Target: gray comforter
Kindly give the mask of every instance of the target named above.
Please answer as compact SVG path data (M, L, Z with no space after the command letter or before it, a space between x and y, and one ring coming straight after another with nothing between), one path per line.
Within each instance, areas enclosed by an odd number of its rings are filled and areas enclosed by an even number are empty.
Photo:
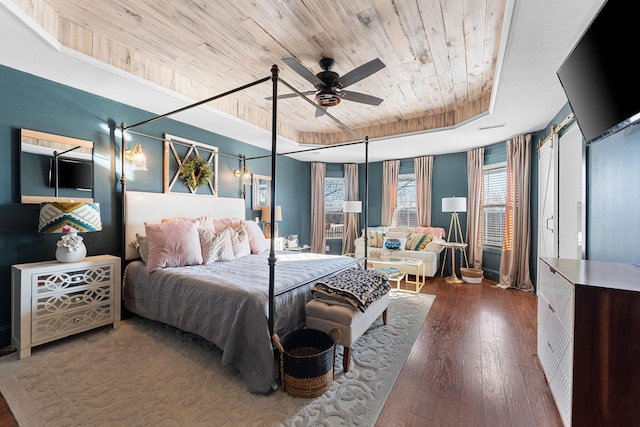
M128 265L125 271L123 290L124 305L130 311L146 318L162 322L201 336L214 343L223 350L222 362L240 369L250 390L256 393L266 393L270 391L275 379L276 371L273 349L268 327L268 281L269 276L268 253L257 255L251 255L229 262L217 262L211 265L167 268L147 274L145 265L140 261L135 261ZM275 304L274 329L280 336L305 325L304 304L311 299L310 290L316 281L327 277L346 267L355 266L355 259L349 257L304 253L278 252L275 270Z

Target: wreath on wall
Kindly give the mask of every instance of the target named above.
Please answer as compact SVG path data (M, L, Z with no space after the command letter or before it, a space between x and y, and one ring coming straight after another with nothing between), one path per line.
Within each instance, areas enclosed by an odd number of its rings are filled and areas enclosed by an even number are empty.
M181 180L189 187L193 189L206 184L213 177L214 173L207 162L202 157L198 155L183 163L180 175Z

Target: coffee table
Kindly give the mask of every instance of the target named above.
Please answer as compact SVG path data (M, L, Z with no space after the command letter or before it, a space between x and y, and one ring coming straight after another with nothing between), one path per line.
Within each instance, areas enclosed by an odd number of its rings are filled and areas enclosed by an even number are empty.
M409 290L413 292L420 292L425 283L426 270L424 261L419 259L392 257L387 260L379 259L368 259L368 265L376 269L393 266L406 273L408 269L410 273L405 276L405 284L415 286L415 291ZM400 280L396 280L396 288L399 289ZM409 279L409 274L413 274L414 274L414 280Z

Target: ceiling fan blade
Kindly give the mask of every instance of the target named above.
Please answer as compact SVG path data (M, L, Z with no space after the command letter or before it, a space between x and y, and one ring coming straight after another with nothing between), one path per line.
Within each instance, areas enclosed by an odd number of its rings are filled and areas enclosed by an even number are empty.
M340 91L339 96L343 99L351 101L356 102L372 105L380 105L383 101L383 99L369 95L357 92L347 91Z
M277 99L282 99L298 97L298 93L292 93L288 94L278 95ZM317 94L316 93L316 91L308 91L304 92L300 93L306 96L313 95ZM265 100L271 100L274 98L270 96L271 97L266 97Z
M339 78L339 85L342 89L353 84L367 77L384 68L385 64L378 58L377 58L369 62L358 67Z
M323 116L325 114L326 108L316 108L315 115L316 118Z
M293 58L283 58L282 61L300 75L313 84L316 85L324 86L324 83L315 75L308 69L300 63L300 62Z

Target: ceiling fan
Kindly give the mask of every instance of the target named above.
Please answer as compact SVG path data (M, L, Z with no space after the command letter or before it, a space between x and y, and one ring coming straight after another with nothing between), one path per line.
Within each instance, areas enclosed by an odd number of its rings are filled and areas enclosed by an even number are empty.
M371 75L385 67L385 64L378 58L364 64L341 76L335 72L331 71L335 63L332 58L323 58L318 62L323 71L314 74L297 60L293 58L284 58L283 61L296 72L314 85L315 90L301 93L305 95L311 95L315 94L315 102L324 109L316 109L316 116L321 116L327 107L338 105L342 99L372 105L379 105L384 99L373 96L357 92L347 91L343 89ZM296 93L279 95L278 99L290 98L298 96Z

